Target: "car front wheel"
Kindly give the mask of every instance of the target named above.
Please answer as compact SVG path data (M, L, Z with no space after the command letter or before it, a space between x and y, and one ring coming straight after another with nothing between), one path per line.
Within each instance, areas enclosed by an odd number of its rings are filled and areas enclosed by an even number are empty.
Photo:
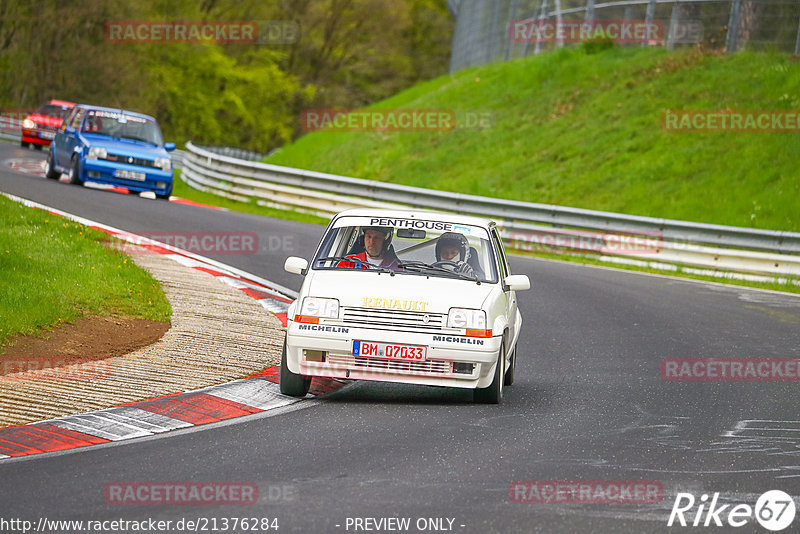
M503 343L498 354L498 358L492 382L487 388L476 388L473 394L473 398L475 402L483 404L500 404L502 399L504 376L505 350Z
M171 196L173 187L171 183L169 187L167 190L164 194L161 194L155 193L156 197L160 199L169 200L170 196Z
M55 170L55 167L52 152L49 152L46 162L45 170L45 174L46 178L55 180L60 179L61 173Z
M284 343L281 361L280 376L280 390L282 394L295 397L303 397L308 393L310 386L311 378L300 375L290 371L287 365L287 352L286 343Z
M71 184L80 185L83 183L80 179L79 166L79 161L77 157L73 157L69 173L69 181Z

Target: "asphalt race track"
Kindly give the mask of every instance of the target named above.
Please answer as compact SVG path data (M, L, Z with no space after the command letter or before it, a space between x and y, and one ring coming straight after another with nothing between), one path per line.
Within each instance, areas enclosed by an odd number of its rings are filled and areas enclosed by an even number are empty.
M766 490L783 490L800 503L800 398L797 381L667 381L661 378L660 363L663 358L800 358L800 297L511 256L512 271L530 276L533 288L518 297L525 324L520 340L516 378L500 406L472 405L469 393L436 388L356 382L318 401L299 402L303 409L256 415L139 440L0 462L0 515L5 518L81 520L215 518L276 518L281 532L364 532L378 524L365 519L410 518L409 532L449 531L468 533L703 531L704 513L699 527L666 527L677 493L690 493L699 501L685 516L693 522L702 496L718 493L718 505L730 504L722 517L736 504L753 505ZM296 290L302 278L282 271L286 255L310 257L322 231L321 227L77 187L12 170L6 161L11 158L44 159L44 154L0 143L0 190L136 233L201 232L251 232L258 235L259 251L251 254L207 254L213 258ZM107 503L103 489L111 482L249 482L259 486L259 502L248 506L120 505ZM663 498L657 504L625 503L513 502L509 492L515 481L649 481L663 487ZM751 516L747 524L736 532L767 532ZM786 532L800 529L799 516Z

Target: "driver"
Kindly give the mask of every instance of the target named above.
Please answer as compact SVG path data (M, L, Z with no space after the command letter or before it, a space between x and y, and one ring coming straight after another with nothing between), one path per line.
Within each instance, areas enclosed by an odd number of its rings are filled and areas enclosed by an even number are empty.
M469 255L469 245L465 236L461 234L453 232L446 232L439 237L436 244L435 251L437 263L444 262L443 267L448 268L460 273L473 274L474 272L472 268L467 262Z
M102 124L102 119L98 116L94 115L90 115L87 119L83 131L89 133L96 133L100 131Z
M390 246L393 234L393 227L388 227L372 226L363 228L364 251L358 254L346 256L346 258L352 258L366 262L377 267L387 267L393 269L397 269L398 260ZM342 268L367 268L364 264L353 262L343 261L338 262L337 267Z

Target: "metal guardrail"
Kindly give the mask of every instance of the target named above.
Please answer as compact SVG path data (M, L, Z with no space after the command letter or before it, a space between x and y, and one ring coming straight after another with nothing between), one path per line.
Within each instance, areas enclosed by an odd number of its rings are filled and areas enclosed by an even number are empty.
M621 214L583 209L507 200L406 186L278 166L222 156L187 142L182 177L190 186L238 200L256 199L260 204L328 215L352 207L412 207L477 215L496 220L502 227L509 246L523 250L552 248L636 258L645 261L687 265L731 271L765 274L771 276L791 275L800 276L800 233L744 228Z
M0 115L0 139L16 142L20 142L22 137L21 128L22 120L12 118Z

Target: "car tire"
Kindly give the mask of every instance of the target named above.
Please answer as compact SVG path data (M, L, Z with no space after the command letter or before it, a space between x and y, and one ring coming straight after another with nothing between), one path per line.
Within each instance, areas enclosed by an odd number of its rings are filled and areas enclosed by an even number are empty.
M173 189L172 185L171 183L166 193L162 194L155 193L156 197L159 199L169 200L170 197Z
M476 388L473 393L473 398L474 402L484 404L500 404L502 399L504 376L505 352L504 343L503 343L498 354L498 359L493 377L492 383L486 388Z
M504 377L504 386L509 386L513 384L514 380L516 361L516 357L517 347L515 346L512 353L510 360L510 366L506 369Z
M29 142L21 141L20 144L21 147L24 148L29 148L30 143Z
M73 157L71 163L69 174L69 183L76 185L82 185L82 182L79 177L79 161L77 157Z
M51 179L57 180L61 177L61 173L55 170L52 151L48 153L48 156L46 161L45 174L46 178Z
M284 342L283 350L282 354L280 372L280 392L285 395L296 397L303 397L308 393L310 386L311 378L307 377L291 372L287 365L287 353L286 342Z
M43 149L43 145L35 144L33 145L36 150L41 151Z

